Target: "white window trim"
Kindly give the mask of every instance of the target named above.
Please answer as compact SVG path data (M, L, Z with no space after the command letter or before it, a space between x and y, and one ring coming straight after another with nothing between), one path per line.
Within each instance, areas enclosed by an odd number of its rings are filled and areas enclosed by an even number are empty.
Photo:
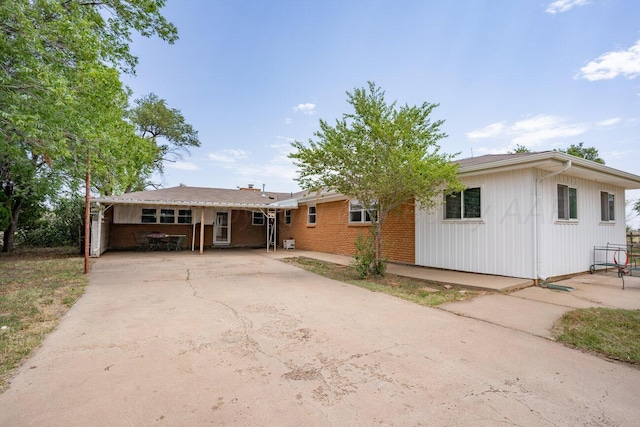
M190 209L181 209L179 208L175 210L177 210L176 219L176 224L186 225L194 223L193 222L193 209L189 208ZM180 215L180 211L186 211L190 212L190 215ZM180 222L181 217L182 218L189 218L189 222Z
M316 205L308 205L307 210L307 224L310 225L316 225L317 223L317 209ZM314 213L312 214L310 213L311 208L314 208ZM312 223L310 220L313 214L314 220Z
M163 207L159 209L158 222L160 224L167 224L165 225L172 224L177 224L177 220L176 209L174 208ZM173 213L172 218L173 216L173 221L171 222L165 222L161 220L165 217L163 217L162 211L172 211Z
M579 201L579 187L575 185L572 185L560 182L556 182L555 190L554 196L556 204L555 209L555 213L556 223L567 224L575 224L579 222L580 214L580 210L578 205ZM567 202L566 209L568 218L561 218L558 216L559 212L559 205L560 201L558 197L558 186L562 186L567 187ZM570 218L570 189L576 190L576 218Z
M443 209L442 213L444 222L454 222L477 223L484 223L484 211L485 213L484 205L485 201L484 192L484 184L472 184L467 186L464 190L460 192L462 200L461 201L461 218L446 218L446 194L443 194ZM474 218L464 218L464 199L463 192L469 189L473 189L478 187L480 190L480 217Z
M371 224L370 214L368 212L357 199L349 200L348 213L348 224ZM351 214L353 212L361 212L361 221L352 221ZM360 209L351 210L353 205L359 205ZM365 219L369 216L369 220Z
M616 219L615 219L618 215L617 216L616 204L617 194L614 192L609 191L605 190L600 190L598 193L599 198L600 210L600 224L607 225L612 225L616 223ZM612 195L614 198L613 202L614 218L613 220L609 219L605 220L602 219L602 193L606 193L608 195ZM609 217L609 212L607 212L607 216Z
M253 226L264 226L265 224L265 218L264 214L260 211L252 211L252 221L251 221ZM257 222L256 221L257 217L261 219L261 221Z
M158 210L157 208L142 207L140 211L140 223L143 224L157 224L159 219ZM154 210L155 212L154 216L156 221L152 222L145 222L141 220L145 216L153 216L148 214L146 215L144 214L144 210Z

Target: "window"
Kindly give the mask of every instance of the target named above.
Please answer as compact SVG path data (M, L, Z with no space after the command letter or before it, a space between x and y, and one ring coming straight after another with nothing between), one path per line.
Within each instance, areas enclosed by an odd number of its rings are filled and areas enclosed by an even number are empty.
M308 206L308 224L316 224L317 217L316 216L316 206Z
M481 218L481 190L479 186L474 188L469 188L461 192L457 192L446 196L445 201L445 219L477 219Z
M577 189L562 184L558 184L558 220L577 220L578 217L577 212Z
M291 210L285 210L284 217L284 223L287 224L291 224Z
M263 213L259 211L253 211L252 214L252 225L261 226L265 224L265 221Z
M349 223L367 223L371 222L371 217L369 213L363 207L358 200L352 200L349 204Z
M175 223L175 210L171 209L161 209L160 216L160 223L171 224Z
M180 209L178 212L178 223L181 224L191 224L192 222L192 212L189 208L189 210Z
M143 208L142 211L141 222L144 223L156 223L157 221L156 219L157 211L154 207L154 209L147 208Z
M615 211L615 195L607 192L600 192L601 214L601 221L614 221L615 219L614 211Z

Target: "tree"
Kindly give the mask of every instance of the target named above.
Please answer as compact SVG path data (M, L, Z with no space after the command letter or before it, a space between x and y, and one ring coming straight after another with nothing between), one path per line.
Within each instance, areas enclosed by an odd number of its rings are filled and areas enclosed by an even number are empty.
M162 174L164 161L174 161L181 156L182 152L188 153L190 148L201 146L198 137L198 133L185 119L180 110L167 107L166 101L152 93L135 101L135 105L128 113L129 120L135 126L139 136L150 140L157 148L157 153L153 167L149 170L142 170L133 184L127 191L144 188L151 174L156 171Z
M4 211L9 217L8 226L5 230L3 251L11 251L13 244L13 238L22 210L27 205L36 206L46 195L56 192L61 177L74 178L80 164L69 160L75 157L84 161L92 150L102 152L96 156L96 168L103 162L103 170L115 168L119 157L107 155L116 151L104 141L112 141L124 123L123 112L108 125L95 126L96 117L88 113L98 111L96 97L85 89L100 80L115 90L120 78L116 68L123 72L132 73L137 60L129 51L130 33L135 30L145 36L156 35L170 43L177 39L176 28L159 13L166 0L107 0L92 2L77 0L14 0L0 2L0 146L0 180ZM82 81L87 72L95 72L96 81L90 82ZM93 147L84 147L90 140ZM100 143L94 139L100 133Z
M526 153L530 153L532 151L525 146L518 144L514 150L508 151L508 154Z
M581 158L605 165L605 161L601 158L599 156L598 150L594 147L584 147L582 141L578 145L572 144L569 148L565 150L561 149L558 151Z
M389 104L385 101L385 93L371 81L366 88L355 89L353 93L346 92L348 101L355 111L345 115L332 126L323 120L319 122L320 130L314 134L318 141L309 140L308 146L297 141L292 144L295 151L289 155L299 169L297 180L302 188L312 190L329 189L358 200L371 218L373 241L375 256L370 270L379 275L384 272L382 229L388 214L408 202L415 200L423 208L434 207L437 197L446 189L450 192L462 190L462 186L456 179L457 164L451 162L452 156L440 152L439 141L447 136L441 131L442 119L432 122L429 117L437 104L424 103L419 106L396 106L396 102Z

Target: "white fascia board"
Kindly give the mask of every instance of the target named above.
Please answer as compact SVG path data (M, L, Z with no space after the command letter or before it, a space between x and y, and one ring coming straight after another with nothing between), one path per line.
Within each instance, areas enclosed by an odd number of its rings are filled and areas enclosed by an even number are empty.
M123 205L148 206L175 206L198 207L226 208L237 209L278 209L291 208L288 206L279 206L275 204L239 203L207 202L183 201L158 200L154 201L129 199L125 200L112 198L92 198L91 202Z
M573 167L566 172L569 176L577 169L594 174L594 179L597 175L598 181L605 182L611 182L629 189L635 189L640 188L640 176L629 173L574 156L559 152L544 152L531 155L465 167L458 168L458 175L462 177L488 173L500 172L528 168L539 168L552 171L559 170L570 160Z
M298 203L306 204L323 203L341 200L348 199L348 197L342 194L335 191L324 191L320 193L312 193L298 199Z
M267 206L270 208L278 209L276 208L285 209L297 209L298 207L298 201L295 199L288 199L290 200L285 200L272 203Z

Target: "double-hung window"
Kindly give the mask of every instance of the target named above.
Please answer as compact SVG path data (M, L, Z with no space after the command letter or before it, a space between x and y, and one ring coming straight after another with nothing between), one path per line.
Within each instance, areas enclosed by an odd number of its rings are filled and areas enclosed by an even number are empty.
M289 224L291 224L291 210L285 210L284 217L284 223L288 225Z
M308 206L308 224L316 224L317 218L316 210L316 206Z
M252 225L254 225L261 226L265 224L264 214L262 212L258 211L253 211L252 214Z
M160 212L160 223L172 224L175 223L175 210L173 209L161 209Z
M557 185L558 199L558 220L578 220L577 203L577 189L566 185L559 184Z
M181 224L191 224L192 222L192 211L189 209L179 209L178 212L178 223Z
M615 221L615 195L611 193L605 192L600 192L601 216L601 221L606 222L611 222Z
M368 211L362 206L358 200L351 200L349 204L349 223L371 223L371 217Z
M142 208L141 223L156 223L157 221L157 210L154 208Z
M468 188L460 192L456 192L445 196L445 219L481 219L481 187L475 187L473 188Z

